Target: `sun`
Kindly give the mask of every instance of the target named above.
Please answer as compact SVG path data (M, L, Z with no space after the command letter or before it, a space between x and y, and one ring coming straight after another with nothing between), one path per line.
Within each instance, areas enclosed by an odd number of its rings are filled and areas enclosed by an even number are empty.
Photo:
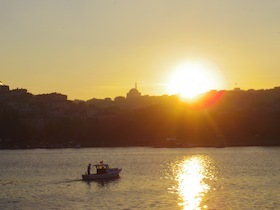
M195 99L198 95L213 89L221 89L225 88L224 79L222 74L219 68L215 65L211 63L203 61L187 61L175 67L170 76L168 82L166 86L168 94L177 94L184 99Z

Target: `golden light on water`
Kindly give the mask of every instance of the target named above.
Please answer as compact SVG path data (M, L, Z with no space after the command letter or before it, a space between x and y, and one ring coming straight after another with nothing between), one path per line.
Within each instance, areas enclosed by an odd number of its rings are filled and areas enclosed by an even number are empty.
M173 186L173 190L179 195L178 205L182 207L185 210L203 209L207 209L207 206L203 204L203 201L206 197L207 192L210 190L210 186L206 183L207 179L212 179L215 177L211 173L209 169L209 161L206 157L202 156L193 156L175 164L173 169L173 173L174 178L177 182L175 186Z

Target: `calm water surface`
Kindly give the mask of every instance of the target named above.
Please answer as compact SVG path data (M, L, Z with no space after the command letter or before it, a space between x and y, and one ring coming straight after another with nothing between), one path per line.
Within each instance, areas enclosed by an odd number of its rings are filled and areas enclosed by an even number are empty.
M47 150L43 149L27 150L0 150L0 209L176 209L280 209L280 147L248 147L226 148L201 148L177 149L140 148L98 148L76 149L59 149ZM85 173L88 163L97 163L102 160L114 166L123 168L120 178L105 182L85 182L81 180L81 174Z

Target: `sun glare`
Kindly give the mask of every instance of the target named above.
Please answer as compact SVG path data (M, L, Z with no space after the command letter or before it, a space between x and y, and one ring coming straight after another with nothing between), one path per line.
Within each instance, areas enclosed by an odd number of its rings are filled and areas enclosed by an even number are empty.
M167 84L167 90L168 94L176 94L180 95L183 99L193 99L198 96L198 95L213 89L224 89L224 80L222 76L221 72L217 66L213 64L207 62L199 61L188 61L175 67L171 74L169 81Z

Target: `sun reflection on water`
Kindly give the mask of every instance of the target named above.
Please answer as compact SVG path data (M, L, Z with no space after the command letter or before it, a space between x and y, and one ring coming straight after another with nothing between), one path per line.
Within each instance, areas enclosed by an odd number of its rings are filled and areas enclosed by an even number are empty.
M178 204L185 210L202 209L207 209L207 205L203 205L203 199L205 199L205 196L210 189L210 186L206 183L207 179L212 179L215 177L211 173L209 169L210 165L210 160L203 156L193 156L176 163L173 167L173 174L175 179L177 183L173 188L179 196L179 200Z

